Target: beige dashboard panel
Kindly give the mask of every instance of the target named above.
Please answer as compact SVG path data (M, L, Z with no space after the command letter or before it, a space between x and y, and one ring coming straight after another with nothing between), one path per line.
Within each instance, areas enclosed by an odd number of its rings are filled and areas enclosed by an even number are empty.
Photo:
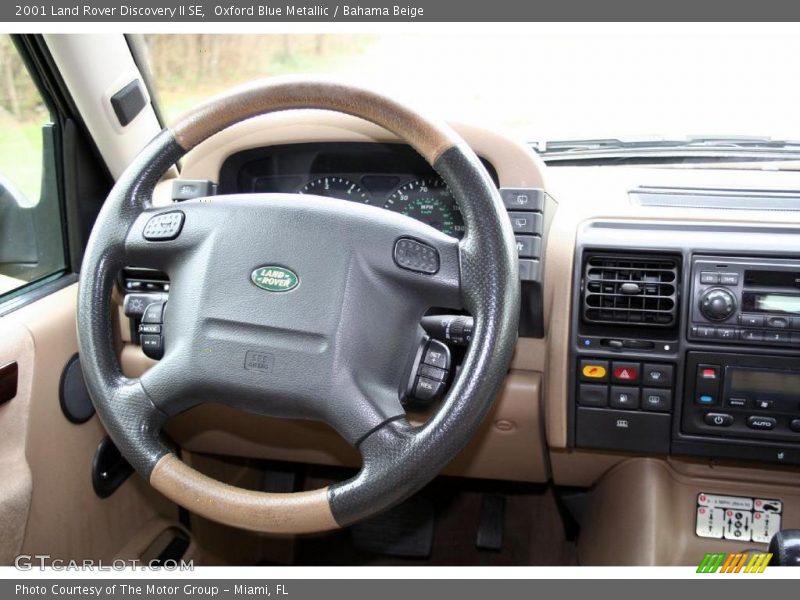
M596 219L674 222L761 223L800 223L800 216L783 212L645 207L633 204L627 193L640 186L668 186L688 188L800 189L800 173L704 167L675 169L643 167L623 167L604 169L573 167L544 168L542 161L527 147L500 134L469 125L453 124L453 128L462 135L477 153L494 165L502 186L543 186L559 203L559 209L553 212L545 253L544 304L545 340L520 338L512 366L514 370L542 373L543 416L554 481L561 484L589 486L615 465L630 459L629 455L601 452L567 450L568 422L570 313L576 234L582 223ZM182 176L189 178L215 178L225 158L238 151L271 144L336 141L362 141L385 142L398 141L390 132L353 117L319 111L294 111L250 119L211 138L186 155ZM168 203L172 183L165 181L157 189L157 202ZM707 462L697 461L699 469L707 468Z
M249 414L221 405L206 404L194 408L170 420L167 426L167 433L186 450L195 453L215 454L327 465L360 466L359 454L331 429L324 424L308 421L277 419ZM445 470L446 474L470 477L544 483L549 477L542 419L540 414L541 376L537 373L511 370L492 409L479 432L465 449ZM126 345L121 356L126 375L137 376L153 363L143 355L138 347ZM424 420L425 415L412 415L412 419Z
M800 486L800 472L793 466L759 464L756 469L753 462L728 460L723 462L716 459L696 457L671 456L671 457L651 457L650 460L658 460L669 465L672 470L688 478L747 481L754 485L762 483L772 485ZM552 478L558 485L580 487L591 487L613 468L621 463L638 459L633 455L615 452L578 449L559 449L551 448L549 454Z
M592 493L583 523L578 549L578 561L582 565L698 565L706 552L735 552L756 548L766 550L765 544L698 537L695 533L696 505L698 494L704 493L778 499L783 502L782 529L800 528L800 488L780 483L755 482L738 474L739 478L728 478L733 472L716 476L695 472L690 476L664 461L651 459L630 459L613 468L601 479Z
M253 118L234 125L209 138L187 153L182 162L181 178L206 178L216 182L223 162L232 154L249 149L272 145L330 142L368 142L397 143L402 141L389 131L362 119L334 112L313 110L292 110ZM490 162L496 170L502 187L545 187L544 166L540 158L525 145L497 132L466 124L450 123L452 127L478 155ZM161 183L159 193L170 192L169 181Z
M565 448L567 444L567 408L568 402L567 373L569 372L570 307L572 300L572 279L576 228L569 218L559 218L564 211L560 209L553 218L547 243L543 297L544 323L546 335L546 345L544 350L545 362L543 370L545 374L544 410L548 445L553 448Z

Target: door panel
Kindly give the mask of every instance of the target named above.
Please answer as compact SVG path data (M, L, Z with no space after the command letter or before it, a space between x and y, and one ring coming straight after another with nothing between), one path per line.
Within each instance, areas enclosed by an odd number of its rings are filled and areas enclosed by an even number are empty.
M178 508L153 490L135 473L110 497L100 500L93 491L91 469L95 449L106 434L96 415L84 424L76 425L66 419L60 408L59 388L62 369L78 349L75 323L77 285L73 284L0 319L0 361L16 360L19 366L20 381L16 398L0 408L0 476L3 482L0 493L0 563L8 564L20 550L25 554L46 554L54 558L111 560L150 522L156 519L177 520Z
M12 564L22 545L32 492L32 479L25 453L25 447L31 392L33 357L34 353L32 336L24 326L3 318L0 323L0 367L16 361L18 368L17 393L13 399L0 406L0 481L4 482L0 488L0 564Z

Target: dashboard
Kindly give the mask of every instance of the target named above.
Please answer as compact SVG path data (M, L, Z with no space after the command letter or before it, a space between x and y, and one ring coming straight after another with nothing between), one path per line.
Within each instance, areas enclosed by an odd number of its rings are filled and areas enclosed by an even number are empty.
M281 145L247 150L230 156L222 165L219 178L219 193L284 193L311 194L377 206L415 218L453 237L462 238L465 232L464 221L452 194L440 176L410 147L398 144L346 143L323 143ZM483 163L497 185L497 174L489 162Z
M547 169L530 147L479 126L456 124L455 129L484 161L503 198L517 236L521 260L538 266L537 277L522 277L523 311L516 353L505 383L480 433L446 472L452 475L512 481L546 482L581 488L594 487L605 500L584 525L586 563L602 560L605 539L632 564L644 556L638 527L630 527L632 515L675 545L659 546L663 562L684 559L690 553L724 548L732 542L695 534L696 502L703 493L782 500L785 506L784 527L800 527L800 494L784 485L800 486L800 404L796 395L800 365L800 211L772 210L755 198L770 191L800 190L800 172L712 168L600 167L568 166ZM388 132L352 117L316 111L265 116L238 124L202 143L184 158L179 181L215 182L217 193L309 193L346 199L404 213L458 237L459 211L430 166ZM308 422L286 422L232 412L205 404L171 420L169 433L185 451L318 464L358 465L358 456L332 432ZM125 373L135 377L149 367L131 327L121 331ZM703 189L751 198L751 209L708 207ZM126 283L165 297L169 283L147 273L132 273ZM175 179L157 185L154 203L163 206L175 201ZM522 190L540 190L542 202L531 208L513 204ZM538 231L527 233L515 229L527 212L538 214ZM649 203L641 200L641 189L670 190ZM525 235L536 243L535 255L523 255Z
M460 132L480 156L501 194L516 234L521 265L528 260L538 266L536 277L525 277L521 269L523 304L518 351L511 370L548 372L544 397L547 440L551 451L603 452L741 459L784 464L800 463L800 407L783 393L753 390L743 406L729 404L728 375L744 370L763 376L763 364L777 365L791 377L799 376L793 365L800 340L800 320L778 316L773 329L752 325L758 302L787 311L799 269L795 229L774 229L779 219L765 211L723 213L699 206L652 206L636 201L632 192L652 184L684 191L717 184L720 189L744 189L754 180L791 179L792 175L688 170L549 168L549 186L543 180L544 167L528 148L511 147L509 139L467 129ZM243 126L190 155L189 167L173 185L194 177L217 181L217 193L269 193L312 194L367 204L413 217L457 238L466 233L457 203L438 175L411 147L344 117L312 117L313 127L285 127L280 118L262 119ZM699 377L711 366L716 368L718 389ZM539 221L536 230L517 229L530 213ZM548 191L568 198L568 210L558 209ZM753 273L769 279L739 290ZM534 198L538 189L540 201L530 206L516 203L517 198ZM537 245L532 259L524 253L526 239ZM764 226L742 224L755 216ZM761 409L760 400L772 400L771 409ZM705 282L710 272L720 277L712 283ZM262 126L279 123L268 135ZM554 461L577 454L553 454ZM143 281L141 290L159 284ZM727 424L717 426L718 412Z

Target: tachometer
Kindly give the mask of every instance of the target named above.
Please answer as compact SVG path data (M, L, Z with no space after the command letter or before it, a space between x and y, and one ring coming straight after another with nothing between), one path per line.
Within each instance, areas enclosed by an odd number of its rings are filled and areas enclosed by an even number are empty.
M426 223L448 235L458 238L463 237L465 230L463 219L460 211L450 191L442 179L435 177L431 177L412 181L402 186L393 193L385 203L384 208L406 215Z
M325 176L310 181L302 188L297 192L301 194L312 194L322 196L335 198L369 204L370 199L367 193L355 183L348 179L337 176Z

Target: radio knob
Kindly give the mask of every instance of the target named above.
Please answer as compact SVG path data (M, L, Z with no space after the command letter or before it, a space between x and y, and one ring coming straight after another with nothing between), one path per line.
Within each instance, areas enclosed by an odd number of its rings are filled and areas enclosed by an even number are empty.
M724 321L734 314L736 310L736 298L732 292L725 288L712 288L705 291L700 298L700 311L709 321Z

